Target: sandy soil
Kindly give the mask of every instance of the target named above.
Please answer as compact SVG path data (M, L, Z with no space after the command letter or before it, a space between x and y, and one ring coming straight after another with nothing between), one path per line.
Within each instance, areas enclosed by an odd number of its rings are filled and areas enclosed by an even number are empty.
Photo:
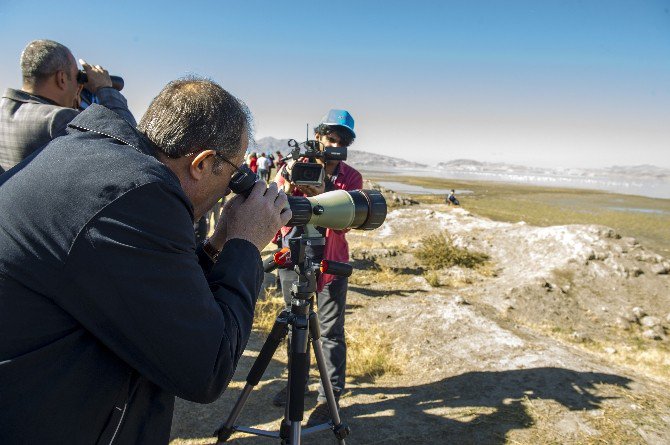
M341 401L343 417L352 429L348 444L488 444L591 443L670 444L670 358L667 334L670 323L670 262L637 243L601 226L574 226L536 227L496 222L470 215L467 211L438 205L401 207L390 212L384 226L375 232L351 232L349 237L355 265L374 265L378 272L357 272L350 285L348 323L381 327L393 337L393 352L404 369L400 375L385 376L375 381L352 380ZM172 429L173 444L212 443L211 433L228 414L264 337L255 332L231 386L220 400L208 406L178 400ZM458 245L490 255L489 265L477 270L453 268L439 272L440 287L431 287L422 275L422 268L411 255L424 235L444 231L451 233ZM275 358L258 388L252 394L240 419L241 424L276 429L284 411L271 405L271 397L284 383L284 351ZM230 443L251 444L279 443L275 440L238 435ZM327 431L305 438L307 444L335 443L331 432ZM308 410L315 405L315 391L305 400Z

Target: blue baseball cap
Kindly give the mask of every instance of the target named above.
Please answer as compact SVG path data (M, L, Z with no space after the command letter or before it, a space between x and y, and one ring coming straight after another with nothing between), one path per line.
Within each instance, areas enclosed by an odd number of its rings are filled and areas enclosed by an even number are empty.
M355 137L354 126L354 120L348 111L344 110L332 109L321 119L321 124L333 126L339 126L344 127L350 131L353 137Z

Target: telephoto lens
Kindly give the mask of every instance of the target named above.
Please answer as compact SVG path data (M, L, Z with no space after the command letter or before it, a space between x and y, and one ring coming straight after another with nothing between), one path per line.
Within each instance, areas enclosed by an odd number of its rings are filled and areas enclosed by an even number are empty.
M355 190L351 191L335 190L311 197L289 197L289 204L292 211L292 218L286 225L291 226L310 224L317 226L341 230L346 229L373 230L379 227L385 220L387 212L387 204L382 194L376 190Z
M387 204L382 194L376 190L355 190L351 191L335 190L311 197L288 196L288 205L292 212L292 217L287 226L296 226L310 224L321 227L341 230L345 229L374 230L384 223L387 212ZM235 193L247 197L257 180L256 174L251 171L248 166L243 165L238 172L233 175L229 187Z

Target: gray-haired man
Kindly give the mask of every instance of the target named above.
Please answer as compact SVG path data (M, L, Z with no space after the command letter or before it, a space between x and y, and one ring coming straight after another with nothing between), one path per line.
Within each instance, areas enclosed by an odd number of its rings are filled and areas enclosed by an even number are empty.
M69 49L60 43L49 40L36 40L29 43L23 51L20 60L23 81L22 90L8 88L0 101L0 168L8 170L56 137L64 135L67 124L80 112L76 109L82 86L78 82L78 70L76 61ZM92 66L82 61L82 66L88 75L88 81L84 86L98 97L101 104L116 112L133 126L136 122L128 109L126 100L120 93L112 88L112 83L108 72L98 65Z

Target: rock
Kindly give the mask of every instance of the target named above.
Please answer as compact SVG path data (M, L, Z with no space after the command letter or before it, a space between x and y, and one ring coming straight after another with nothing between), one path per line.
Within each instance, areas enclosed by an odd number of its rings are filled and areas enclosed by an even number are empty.
M570 291L571 287L569 284L561 287L561 289L562 293L566 294Z
M578 342L583 343L589 340L591 340L583 333L578 332L574 331L570 336L574 341Z
M545 281L546 282L542 285L548 290L546 291L550 292L556 289L557 287L557 285L556 284Z
M634 267L629 270L627 270L628 273L634 277L639 277L639 276L644 274L643 270L641 268L637 267Z
M645 316L640 319L640 324L644 327L652 328L656 326L660 326L661 322L660 318L651 316Z
M603 350L608 354L615 354L617 352L615 348L611 347L607 347Z
M625 330L627 331L631 329L632 322L621 316L615 320L615 325L620 329Z
M641 307L635 307L632 310L632 314L637 318L635 319L639 320L647 314Z
M656 327L644 330L642 333L642 337L647 339L654 340L663 340L664 336L665 336L663 330L660 326L656 326Z
M670 312L666 317L666 322L670 324Z
M666 264L660 263L659 264L655 264L650 267L650 270L652 274L661 275L666 275L670 273L670 268L665 265Z
M458 295L454 298L454 303L461 305L468 305L471 304L467 302L462 296Z

